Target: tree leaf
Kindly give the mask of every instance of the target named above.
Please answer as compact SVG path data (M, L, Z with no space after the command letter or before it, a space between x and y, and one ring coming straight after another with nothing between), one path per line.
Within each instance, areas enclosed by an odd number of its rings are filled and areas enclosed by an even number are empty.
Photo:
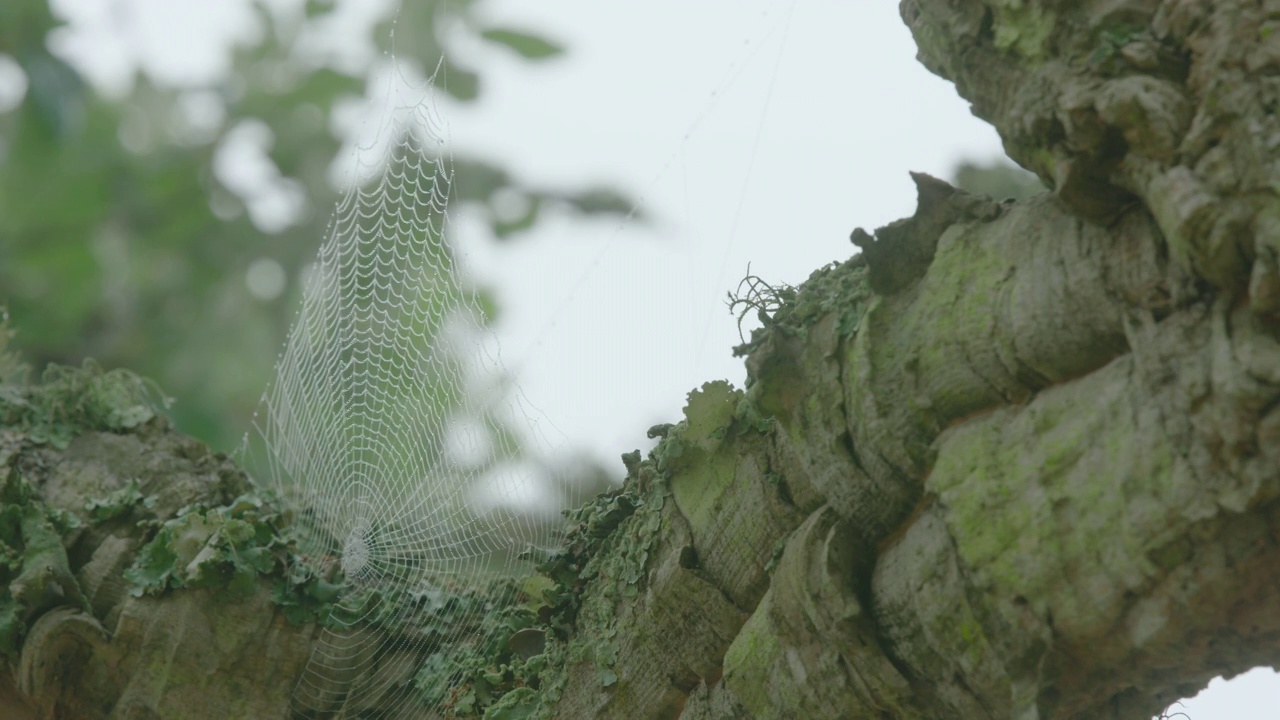
M447 63L443 74L441 78L440 85L444 91L454 98L462 102L474 101L478 97L480 79L477 73L454 64Z
M70 66L59 58L47 53L39 53L20 58L20 64L29 81L28 92L34 117L50 136L61 140L78 133L84 128L86 111L86 89L80 75Z
M645 220L644 214L637 209L633 214L634 202L621 192L608 187L598 186L578 192L562 196L562 200L579 212L588 215L608 214L621 215L631 214L632 219Z
M307 18L314 18L334 12L335 6L333 0L306 0L304 7L304 11Z
M506 46L526 59L535 60L547 59L561 55L565 52L564 47L544 38L524 32L507 28L491 28L482 32L481 36L492 42Z

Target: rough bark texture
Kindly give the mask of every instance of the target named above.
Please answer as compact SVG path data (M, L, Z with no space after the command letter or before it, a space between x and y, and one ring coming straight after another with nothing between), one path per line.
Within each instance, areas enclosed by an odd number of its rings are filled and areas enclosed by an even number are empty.
M996 203L919 175L920 204L915 217L854 238L862 257L820 270L801 288L749 299L773 315L745 348L750 375L746 392L707 383L647 460L629 454L627 485L580 516L582 530L544 571L572 596L553 608L538 702L519 704L564 718L1148 718L1213 678L1280 662L1280 182L1280 2L1256 0L904 0L901 9L927 67L949 79L1000 132L1011 156L1040 175L1054 191L1022 203ZM176 716L165 709L234 701L198 717L282 716L282 692L306 655L310 630L287 625L262 593L230 609L197 590L135 600L93 578L112 576L131 540L73 543L70 561L93 613L62 606L36 620L0 703L22 694L34 717L95 698L115 703L114 717ZM158 488L167 472L224 487L232 471L165 435L113 436L92 433L40 469L40 451L13 452L51 505L90 491L71 478L111 476L105 492L142 472ZM165 684L168 667L199 662L202 686ZM86 689L62 680L81 666ZM120 443L142 443L124 454L109 449Z
M698 438L699 403L692 403L683 439L717 444L710 457L736 458L731 468L701 460L670 470L671 511L643 593L608 613L623 636L638 627L678 625L664 608L707 614L713 639L683 633L648 644L622 639L616 686L602 687L586 666L561 703L568 716L636 717L660 707L692 717L1148 718L1210 678L1280 661L1280 502L1280 289L1279 34L1280 2L1123 1L909 0L901 7L928 67L949 79L1003 135L1009 153L1055 189L1050 195L1008 206L964 196L922 177L916 218L855 238L868 267L865 285L821 298L833 275L858 273L853 263L829 271L799 291L803 320L782 310L750 350L748 402L778 421L770 431ZM699 562L677 583L663 573L686 542ZM764 559L780 538L786 548L767 578ZM844 315L866 304L855 333Z
M23 641L20 658L0 676L0 708L5 718L285 718L292 690L310 654L310 631L289 624L271 600L270 586L263 583L249 596L232 599L227 593L204 590L175 591L160 598L133 596L121 573L134 562L143 541L154 532L154 525L140 526L129 513L111 521L85 525L65 535L66 561L75 573L42 601L32 604L33 619ZM159 523L172 518L187 505L224 506L249 489L244 474L225 457L213 454L202 443L173 433L158 419L132 433L87 432L76 437L64 451L32 442L28 434L9 430L0 435L0 477L21 477L38 487L42 501L56 511L84 515L87 498L100 498L132 485L151 499L147 516ZM83 595L87 608L68 601L72 595Z

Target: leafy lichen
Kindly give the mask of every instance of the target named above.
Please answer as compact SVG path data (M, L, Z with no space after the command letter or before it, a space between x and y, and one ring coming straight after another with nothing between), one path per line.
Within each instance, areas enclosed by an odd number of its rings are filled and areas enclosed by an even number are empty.
M154 383L123 369L105 370L92 360L86 360L79 368L51 364L44 372L41 383L34 385L7 383L0 386L0 424L21 432L32 444L48 444L63 450L75 436L85 431L127 432L151 420L170 402Z
M91 522L100 523L124 516L133 511L136 506L141 506L147 509L154 507L157 498L153 495L143 495L138 481L135 477L122 487L102 498L92 499L86 502L84 508L88 515Z
M124 575L133 585L133 595L158 594L185 588L212 588L239 598L255 591L263 581L271 583L271 599L294 624L316 623L330 628L375 627L394 634L419 636L432 651L420 657L414 680L422 704L442 709L448 717L534 717L525 713L532 707L529 691L538 687L540 673L548 664L544 653L523 658L510 641L516 633L539 626L538 609L545 605L546 578L498 581L496 586L462 587L446 583L429 589L388 591L347 582L336 559L300 556L289 519L268 500L251 493L221 507L189 507L161 525ZM604 532L599 519L591 527L594 535ZM508 694L524 691L508 701Z
M1003 0L994 5L992 17L992 27L995 47L1001 50L1011 51L1032 62L1038 62L1044 59L1050 51L1057 14L1038 3L1030 3L1023 0Z
M429 590L387 592L348 581L336 557L302 557L289 515L268 495L249 493L228 502L196 504L157 518L142 478L132 479L105 495L87 500L78 515L93 526L127 521L143 535L140 549L124 575L135 597L204 588L234 598L269 589L271 598L289 622L333 627L376 626L394 634L408 633L429 638L413 679L423 705L442 709L446 717L551 718L574 663L591 662L602 690L621 685L617 607L646 587L648 563L658 543L669 487L659 462L678 459L684 442L718 442L726 433L766 427L769 421L736 395L716 413L717 420L689 435L689 423L657 429L660 446L643 462L638 452L626 455L627 483L566 514L570 525L566 545L539 565L539 574L482 588L455 586L447 582ZM38 386L5 385L0 393L0 421L18 441L16 453L40 446L64 449L76 435L87 431L130 432L155 417L163 403L152 384L124 371L106 371L89 362L80 368L51 368ZM65 537L78 516L47 506L15 470L0 511L0 654L15 660L30 621L36 589L41 601L84 603L67 560ZM12 454L0 458L6 467L17 465ZM19 594L10 588L21 577Z
M1146 28L1124 23L1101 29L1098 33L1095 47L1088 57L1087 62L1090 68L1101 70L1108 75L1118 74L1123 62L1121 55L1125 47L1142 39L1146 36Z
M414 621L421 631L434 634L436 640L429 643L435 650L420 666L414 681L426 705L439 708L449 717L524 718L538 716L533 712L541 706L540 673L547 664L544 652L525 657L513 639L522 633L537 635L538 616L533 608L541 603L527 592L538 586L516 581L504 581L487 592L454 591L438 595L427 613ZM463 636L460 642L443 645L444 639Z
M804 283L795 288L787 287L774 293L770 298L775 302L761 306L761 319L763 327L753 331L751 340L734 348L734 356L745 356L763 344L774 332L803 338L811 325L831 313L838 313L838 331L842 337L851 337L857 332L872 294L867 276L868 270L865 260L859 255L841 263L831 263L814 271Z
M519 650L511 639L521 631L538 636L549 612L547 590L556 585L546 576L498 582L498 587L462 587L446 582L427 590L387 591L346 581L336 557L304 557L299 551L291 518L270 495L250 492L224 504L194 504L158 520L152 511L157 499L145 493L142 480L135 478L103 496L86 500L79 515L48 506L17 469L23 453L37 446L65 449L76 436L88 431L131 432L155 417L166 402L153 384L126 371L105 371L90 361L79 368L51 367L38 385L24 385L20 364L4 350L8 334L0 324L0 423L5 429L0 465L6 473L0 489L0 659L16 661L29 625L39 613L57 604L77 604L89 610L68 560L66 540L82 518L93 526L129 520L144 542L124 576L135 597L204 588L233 599L266 589L284 617L294 623L346 628L365 626L427 638L432 652L420 657L415 681L425 705L438 704L452 717L524 718L543 705L540 676L552 664L564 665L565 647L550 643L537 654ZM581 536L597 543L633 511L627 497L605 498L598 511L579 515Z
M659 470L660 458L678 457L681 451L680 433L668 425L655 434L664 437L644 461L638 451L622 456L629 473L623 486L600 495L576 510L566 512L570 527L563 548L537 567L546 586L536 616L547 637L542 653L507 666L506 681L507 693L489 707L484 718L549 718L566 687L570 666L593 665L601 689L614 689L621 679L615 667L619 653L617 608L622 600L637 596L647 584L646 568L657 544L662 524L662 513L669 493L665 473Z
M25 478L15 469L9 469L0 488L0 655L14 661L30 623L42 611L61 602L87 607L87 603L71 571L62 535L75 523L70 517L54 510L41 502Z
M223 508L190 508L162 524L154 536L140 551L133 566L125 571L125 578L133 584L132 595L157 594L171 588L198 587L224 588L239 598L253 591L259 576L274 573L287 562L287 541L280 532L280 515L256 496L246 494Z
M153 384L125 370L105 371L89 360L78 368L51 365L37 385L26 384L26 368L8 346L11 333L0 310L0 425L5 429L5 452L0 454L0 583L0 656L15 660L29 625L40 613L58 604L69 604L88 609L88 604L73 574L64 538L80 525L80 517L44 503L13 461L26 447L45 445L64 449L76 435L88 431L126 432L150 420L165 401ZM121 492L86 505L89 520L97 522L117 516L137 502L145 502L134 483Z

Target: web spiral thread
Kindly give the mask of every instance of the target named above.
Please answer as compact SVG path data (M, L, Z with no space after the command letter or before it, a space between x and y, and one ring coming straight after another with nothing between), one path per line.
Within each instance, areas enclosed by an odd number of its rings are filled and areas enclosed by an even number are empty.
M521 569L520 551L555 542L528 514L475 507L477 482L511 506L528 496L524 475L501 472L502 460L520 453L475 377L501 368L484 350L485 319L477 296L459 279L455 250L448 241L449 209L455 171L431 96L438 69L419 98L395 104L368 151L380 156L375 163L357 159L364 182L355 183L338 206L303 292L302 306L277 367L277 379L264 398L250 441L266 459L259 483L275 493L292 516L300 556L344 579L342 596L293 695L295 717L436 717L439 711L421 693L420 667L463 643L488 642L475 636L485 611ZM448 611L452 632L431 620Z

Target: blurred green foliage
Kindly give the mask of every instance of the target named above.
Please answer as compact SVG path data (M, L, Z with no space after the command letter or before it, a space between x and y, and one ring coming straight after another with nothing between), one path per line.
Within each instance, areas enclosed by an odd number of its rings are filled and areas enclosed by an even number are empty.
M82 70L50 50L47 38L63 22L44 0L0 1L0 58L17 62L28 85L19 105L0 115L0 306L8 306L17 335L12 344L38 369L50 362L76 364L90 356L106 367L127 367L155 380L177 401L170 412L180 428L224 450L236 446L267 383L298 303L297 277L316 254L339 192L330 182L332 162L342 154L342 140L332 131L334 110L373 91L374 65L358 70L299 52L297 40L335 12L335 2L307 1L304 11L289 17L251 0L262 31L249 44L235 46L231 74L214 82L192 87L170 87L154 80L143 67L125 97L106 97L84 80ZM559 44L521 29L486 26L476 11L482 0L404 3L392 32L390 16L359 40L394 50L398 65L428 74L443 53L446 74L440 86L458 102L475 102L482 90L481 75L453 56L441 37L446 27L504 47L532 62L563 54ZM531 228L547 205L559 205L585 213L624 213L631 204L608 189L555 190L523 184L494 161L457 156L453 201L479 207L500 239ZM215 166L219 150L245 126L269 130L268 156L282 177L302 191L305 210L284 227L258 227L248 211L252 201L228 187ZM264 258L284 269L286 291L266 300L250 292L245 277ZM492 296L481 289L482 301L492 317Z

